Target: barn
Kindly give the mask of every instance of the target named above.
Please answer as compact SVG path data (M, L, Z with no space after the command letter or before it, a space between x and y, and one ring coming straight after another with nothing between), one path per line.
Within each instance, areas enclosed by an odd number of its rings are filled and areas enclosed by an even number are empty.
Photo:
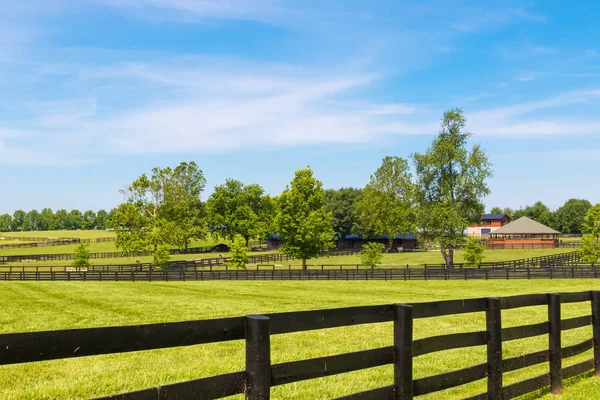
M524 216L502 227L495 230L489 234L489 238L486 245L488 249L522 249L545 248L553 248L558 247L561 233L527 217Z

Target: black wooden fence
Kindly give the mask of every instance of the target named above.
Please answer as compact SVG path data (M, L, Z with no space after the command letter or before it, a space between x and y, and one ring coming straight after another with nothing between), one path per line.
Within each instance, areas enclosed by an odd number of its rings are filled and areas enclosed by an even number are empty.
M121 394L108 396L102 399L136 400L141 399L214 399L245 393L248 400L266 400L270 398L270 387L386 365L394 365L388 386L340 397L345 400L410 399L487 378L487 391L468 399L509 399L550 386L551 393L561 393L563 380L593 370L600 376L600 291L573 293L524 295L500 298L484 298L409 304L394 304L311 311L304 311L219 319L145 325L4 334L0 335L0 365L175 347L245 339L246 349L245 370ZM270 359L270 336L287 333L393 321L393 346L272 365ZM458 370L413 380L413 359L426 354L475 346L487 346L487 362ZM486 327L476 332L448 334L413 340L413 323L415 319L484 312L486 316ZM503 329L501 310L514 309L532 306L548 306L548 321ZM502 344L507 342L542 335L548 335L549 349L506 359L502 359ZM508 385L503 385L503 374L543 363L549 363L548 373ZM593 325L593 337L571 346L562 347L560 332ZM566 319L561 319L561 304L590 302L590 315ZM593 358L568 367L562 368L562 360L582 354L592 348L594 352Z

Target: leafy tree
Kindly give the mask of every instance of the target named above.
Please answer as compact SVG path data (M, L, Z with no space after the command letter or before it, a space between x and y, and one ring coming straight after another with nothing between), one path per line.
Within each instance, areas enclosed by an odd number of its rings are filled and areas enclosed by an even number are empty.
M246 266L250 259L248 253L249 249L246 245L246 240L243 236L238 234L234 238L231 247L231 258L228 264L229 267L237 268L246 270Z
M515 211L509 207L505 207L502 211L502 214L504 214L508 216L508 218L512 220L516 218L514 218Z
M111 228L116 232L116 246L126 251L135 251L150 247L156 251L160 245L170 246L175 245L181 248L187 247L191 239L205 237L204 209L200 197L205 185L204 176L195 163L182 163L174 170L170 168L154 168L150 177L144 174L121 192L126 198L126 202L122 204L113 212L109 219Z
M490 210L490 214L502 214L504 213L502 209L503 208L498 207L494 207Z
M11 223L11 230L14 231L24 231L25 229L25 221L26 215L25 211L21 210L16 210L13 214L12 220Z
M277 199L277 215L275 219L275 227L282 243L279 250L281 253L293 256L302 260L303 269L306 270L306 260L323 254L334 245L332 241L334 233L332 226L332 214L324 209L324 193L321 182L314 178L312 169L308 167L296 171L294 179Z
M92 210L88 210L83 213L82 220L82 229L87 230L91 230L95 228L96 224L96 213Z
M421 236L438 241L448 269L454 267L454 251L464 240L464 233L469 223L474 223L480 220L484 209L482 198L491 192L486 182L492 175L491 165L485 152L479 145L474 145L470 151L467 148L467 141L471 134L463 132L466 121L460 109L446 111L443 118L440 133L425 154L413 154L418 184L418 198L419 208L417 218Z
M548 206L539 201L533 205L524 207L514 212L514 219L517 219L523 216L526 216L538 222L547 226L555 226L553 213L551 211Z
M26 214L24 222L24 229L22 230L29 231L36 231L40 230L40 215L38 211L36 210L31 210Z
M97 212L96 217L96 224L95 228L99 230L105 230L106 228L107 221L108 217L108 213L103 209L101 209Z
M83 219L83 215L80 210L78 210L74 209L69 212L67 219L67 223L68 229L74 230L78 230L82 228Z
M86 268L90 266L90 260L89 262L90 257L89 244L81 244L75 248L75 256L74 261L72 265L78 268Z
M471 265L479 267L483 261L484 257L485 246L480 239L476 238L469 237L464 248L464 252L463 256L466 261Z
M163 244L157 246L157 248L153 254L153 264L162 270L167 270L171 258L168 246Z
M599 261L600 255L600 248L597 243L597 238L590 234L587 234L582 237L580 249L580 257L581 261L591 263L595 263Z
M275 212L272 199L264 193L263 188L256 184L245 185L237 180L227 179L225 184L216 186L213 193L207 201L210 231L215 235L232 240L239 234L244 238L246 247L251 238L263 237L271 233L272 225Z
M11 226L12 218L9 214L4 214L0 215L0 232L7 232L11 230Z
M61 230L71 229L70 224L68 212L64 209L60 209L55 213L55 217L56 229Z
M383 251L385 250L385 246L383 244L375 242L369 242L364 245L362 250L359 254L362 264L369 267L373 269L379 264L381 264L383 256Z
M53 230L57 229L56 218L51 208L45 208L40 212L39 221L39 230Z
M362 194L362 190L349 187L347 188L341 188L337 190L331 189L325 190L324 206L327 211L332 213L333 219L333 229L343 237L358 231L357 218L357 206Z
M596 204L588 210L586 216L584 217L583 232L589 234L595 238L597 242L600 240L600 204Z
M409 164L405 159L389 156L384 158L382 164L371 177L369 182L363 190L363 194L357 206L358 218L361 233L365 235L388 235L388 247L391 248L394 237L397 233L409 233L415 231L415 221L414 196L415 188L411 180L412 176L409 171Z
M584 219L588 211L592 205L588 200L572 199L568 199L563 206L556 210L554 214L555 228L556 229L563 233L570 234L582 233Z

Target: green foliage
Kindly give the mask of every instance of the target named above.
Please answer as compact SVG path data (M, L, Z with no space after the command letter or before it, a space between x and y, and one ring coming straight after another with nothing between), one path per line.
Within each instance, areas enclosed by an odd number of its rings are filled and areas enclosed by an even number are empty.
M586 215L584 218L583 231L588 234L594 237L596 241L600 240L600 204L596 204L588 210Z
M8 214L3 214L1 215L0 216L0 232L7 232L11 230L12 217Z
M245 185L240 181L229 179L222 185L216 186L213 193L207 201L210 231L217 237L221 237L232 240L239 234L245 239L246 247L250 238L263 238L272 232L272 225L275 214L274 204L271 198L265 194L263 188L256 184Z
M59 209L55 214L55 219L56 229L60 230L64 230L69 229L70 225L69 226L69 221L68 212L64 209Z
M68 220L68 225L66 229L70 229L75 230L80 229L82 228L83 218L83 214L78 210L71 210L68 215L67 222Z
M83 215L81 228L85 230L90 230L95 228L96 222L96 214L95 212L91 210L87 210Z
M167 270L168 268L169 262L171 258L168 246L162 244L157 246L157 247L153 254L153 264L157 267L162 270Z
M490 210L490 214L503 214L503 212L502 208L498 207L494 207Z
M250 258L248 254L249 249L246 245L246 239L241 235L236 235L233 240L230 250L231 258L227 265L233 268L242 269L246 270L246 264L249 262Z
M564 205L555 211L554 215L555 229L563 233L570 234L582 233L584 221L586 215L588 211L592 206L588 200L576 199L568 199Z
M480 239L471 237L467 239L466 244L464 248L463 256L466 262L474 266L480 266L483 261L484 257L485 246Z
M13 214L11 224L11 230L14 231L24 231L25 229L25 223L26 213L22 210L16 210Z
M455 248L463 242L464 231L469 223L479 221L484 210L482 198L490 193L486 180L492 176L491 165L486 154L479 145L474 145L470 151L467 148L467 141L471 134L462 132L466 123L460 108L445 112L442 122L441 131L425 154L413 154L417 179L419 209L417 219L421 237L438 241L447 266L453 268Z
M86 268L90 266L90 254L89 245L85 244L81 244L76 247L74 257L75 255L74 261L72 265L78 268Z
M358 219L357 206L362 195L362 190L349 187L336 190L332 189L325 190L324 195L324 206L327 211L332 213L333 221L333 230L343 236L351 234L359 230L357 225Z
M159 245L175 246L186 249L192 239L201 239L205 237L205 209L200 197L205 185L205 179L201 171L194 162L190 163L181 163L176 169L166 168L154 168L151 176L143 175L122 191L126 198L126 202L120 205L111 214L108 225L113 228L117 236L115 244L124 251L137 251L151 246L156 251Z
M409 165L407 161L398 157L385 157L381 165L371 177L369 182L364 189L360 200L357 205L359 232L366 236L377 235L384 235L388 236L390 248L394 237L398 233L410 233L415 231L415 223L416 215L414 205L414 198L415 188L411 180L412 176L409 171Z
M332 226L332 214L324 209L324 192L322 188L322 183L314 178L312 169L308 167L296 171L294 179L277 199L277 214L275 220L275 228L282 242L279 252L293 256L302 260L303 268L306 269L306 260L321 255L333 246L332 240L334 233Z
M363 250L359 254L362 264L369 267L374 268L379 264L381 264L383 256L383 251L385 250L385 246L383 244L374 242L370 242L363 245Z
M57 225L55 216L51 208L45 208L40 212L39 221L39 230L53 230L57 229Z
M554 216L549 207L540 201L537 201L534 205L525 207L518 210L513 213L513 219L517 219L523 216L526 216L542 224L556 229L556 226Z
M599 261L600 255L600 248L598 245L596 237L590 234L587 234L582 237L580 251L580 257L581 261L591 263L595 263Z
M105 230L106 228L107 221L108 217L108 213L103 209L102 209L97 212L96 217L96 224L95 229L101 230Z

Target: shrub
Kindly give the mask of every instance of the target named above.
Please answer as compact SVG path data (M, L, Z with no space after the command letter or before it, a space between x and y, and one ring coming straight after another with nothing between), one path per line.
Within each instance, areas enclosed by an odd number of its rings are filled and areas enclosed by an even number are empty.
M158 268L165 271L168 267L169 262L171 258L170 255L168 246L164 245L159 245L153 255L153 262Z
M383 251L385 250L385 246L383 244L374 242L370 242L365 244L362 251L359 254L362 264L372 268L376 266L381 263L383 256Z
M240 235L236 235L231 246L231 258L227 265L234 268L241 269L246 269L246 265L249 261L248 251L250 250L245 246L246 240Z
M479 267L483 261L484 257L485 246L480 239L476 238L468 238L466 244L464 248L464 258L466 262L474 266Z
M580 256L581 261L589 263L596 263L600 257L600 249L596 241L596 237L591 234L587 234L583 236L581 241Z
M72 265L78 268L86 268L90 266L90 252L88 248L90 246L86 244L80 244L75 250L75 256L74 261Z

